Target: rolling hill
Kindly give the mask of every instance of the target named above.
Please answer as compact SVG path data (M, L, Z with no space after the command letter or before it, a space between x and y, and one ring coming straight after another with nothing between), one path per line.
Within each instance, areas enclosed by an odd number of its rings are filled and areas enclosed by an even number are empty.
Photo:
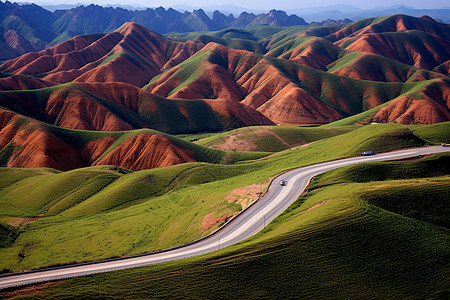
M202 256L164 264L81 277L37 286L30 289L4 292L6 297L27 296L62 298L67 296L93 294L114 298L174 297L178 294L206 297L235 295L236 290L255 297L301 297L347 299L349 294L359 298L387 297L400 298L411 296L430 297L444 294L449 283L446 279L448 252L446 229L448 225L448 203L439 195L448 194L448 153L429 157L381 163L371 163L334 170L317 177L308 193L299 198L286 212L271 223L261 233L242 243ZM117 251L114 245L105 244L94 232L90 231L77 220L77 206L62 206L71 202L72 198L65 200L58 197L51 206L46 203L43 207L51 209L48 217L32 222L17 239L12 251L22 253L22 258L14 258L15 263L28 265L41 257L37 248L28 246L32 241L31 232L41 247L50 247L48 236L59 235L61 246L52 245L53 258L57 260L66 255L62 243L80 242L83 238L77 231L70 239L66 239L70 225L78 225L77 230L88 231L89 242L81 254L90 255L97 244L107 251ZM143 215L149 216L149 206L142 203L134 208L122 209L121 214L124 222L114 210L103 215L102 222L113 222L109 227L95 221L95 215L83 219L91 227L100 228L114 240L126 240L131 247L130 251L154 240L145 239L140 232L150 230L154 225L152 217L142 223L131 215L140 210ZM23 170L16 173L14 181L6 192L37 185L39 181L47 185L56 185L62 174L51 174L50 170L34 170L25 174ZM120 174L111 170L84 170L97 184L103 178L103 184L120 177L115 181L136 180L145 174ZM57 229L47 225L52 221L51 214L64 208L65 226L59 223ZM117 229L126 224L144 228L130 235ZM23 214L25 206L30 211L37 208L22 200L14 209ZM160 169L151 174L160 181L166 180ZM380 170L390 171L387 178L380 178ZM155 198L151 203L152 210L160 210ZM180 210L169 201L173 213ZM85 203L92 208L97 198ZM25 185L22 180L35 183ZM72 172L71 177L76 179L76 172ZM190 206L190 210L201 210Z
M213 163L227 163L264 156L264 153L230 153L219 151L196 145L170 135L149 129L109 132L72 130L46 124L1 108L0 115L2 120L0 134L1 139L0 148L0 165L7 167L17 167L26 168L47 167L64 171L96 165L113 165L132 170L139 170L156 168L174 165L188 162L201 161Z
M179 245L209 234L264 193L273 177L292 168L358 155L365 151L381 152L450 142L450 26L430 19L398 15L318 26L306 26L300 18L276 11L258 15L245 13L236 18L215 12L210 19L203 10L181 14L173 10L151 9L140 12L91 6L56 12L46 20L46 27L25 39L24 32L39 25L31 6L0 2L2 26L10 25L0 41L0 51L11 56L40 47L49 40L59 44L6 61L0 67L0 255L1 273L145 253ZM445 295L448 284L448 233L449 155L445 153L428 157L354 166L322 174L312 181L308 191L261 233L241 243L213 253L181 261L57 282L27 290L1 292L0 297L34 297L51 298L83 297L138 298L190 296L204 298L245 296L251 298L423 298ZM158 34L135 22L124 22L130 19L166 29L180 28L185 33ZM102 32L70 37L94 29Z
M115 131L145 128L151 128L170 133L189 133L207 131L215 132L243 126L256 125L274 125L271 121L258 112L238 102L225 99L216 101L208 100L178 100L166 99L125 83L69 83L37 90L0 92L0 106L49 124L71 129L105 131Z
M288 124L318 124L334 121L381 105L385 102L406 97L412 101L420 101L420 106L428 109L425 117L421 119L419 115L423 110L418 111L414 106L393 116L391 114L377 115L376 122L387 122L395 120L400 123L409 124L428 122L432 123L446 121L450 116L447 93L449 82L446 77L436 76L438 79L416 83L386 83L352 79L317 70L280 59L271 58L242 50L236 50L214 43L210 43L194 56L152 80L144 89L164 97L192 99L205 98L230 98L257 110L275 123ZM442 86L442 94L436 90L432 97L425 94L432 95L423 89L431 86ZM430 119L426 122L426 117L437 118L433 121ZM401 118L403 114L410 116ZM414 98L409 94L414 93Z
M258 191L263 191L269 183L268 179L285 170L341 157L350 157L370 149L379 152L450 141L449 122L432 125L414 125L382 124L363 126L347 132L341 129L302 132L316 141L307 147L299 147L257 160L268 153L226 152L207 148L150 130L119 132L115 133L67 130L39 124L51 128L47 131L73 148L71 153L65 148L64 152L73 162L76 158L87 161L99 158L97 162L114 153L122 152L124 158L133 155L125 150L129 140L144 134L164 137L186 153L194 153L195 160L204 162L192 162L161 168L132 171L117 166L88 164L92 167L80 168L65 172L47 168L0 168L0 223L10 226L20 234L10 246L0 248L0 254L8 259L0 261L0 269L13 267L17 270L40 267L51 264L64 263L140 253L173 246L193 240L210 232L226 219L243 208L243 204L256 200L257 194L249 192L256 186ZM24 124L22 128L27 129L16 136L26 138L26 134L39 134L39 130L31 131L33 124ZM82 251L72 251L77 244L87 245ZM53 154L53 158L62 164L64 156ZM138 153L146 154L147 146L143 145ZM103 145L110 143L112 138L114 143L105 151ZM29 150L28 145L23 145L16 153L22 149ZM145 161L136 158L136 165ZM238 162L232 165L218 163ZM146 161L156 157L149 155ZM37 153L30 156L42 157ZM1 153L4 162L5 154ZM433 168L442 164L436 163Z
M428 18L417 18L401 15L367 19L348 24L314 27L297 26L289 27L259 26L246 29L226 29L214 32L175 34L166 37L156 34L136 23L127 23L111 33L80 36L37 53L30 53L4 63L0 67L3 77L0 82L5 89L32 89L72 82L97 83L118 83L114 90L127 95L131 87L121 84L126 83L167 99L201 100L209 106L215 111L236 123L232 126L215 125L203 126L181 126L183 130L156 126L128 116L125 121L129 125L113 125L110 130L122 130L147 127L174 133L214 131L247 125L280 124L323 124L374 109L364 122L396 122L404 124L429 124L449 120L447 62L450 58L449 45L449 25L440 23ZM185 111L182 118L195 125L195 116ZM79 129L106 130L99 127L81 126L87 122L80 121ZM99 96L117 102L114 95ZM245 121L244 113L251 118Z

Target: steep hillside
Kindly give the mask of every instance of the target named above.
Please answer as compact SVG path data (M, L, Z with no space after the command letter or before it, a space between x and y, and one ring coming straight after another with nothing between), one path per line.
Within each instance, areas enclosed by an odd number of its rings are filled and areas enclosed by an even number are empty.
M51 29L51 23L57 19L52 13L35 4L27 4L21 5L7 1L5 2L0 2L0 50L0 61L16 57L22 54L32 51L39 51L49 46L49 42L57 35Z
M12 75L8 74L0 73L0 91L17 90L38 89L53 86L57 84L33 76L23 75Z
M145 128L151 128L170 133L187 133L207 131L220 131L233 128L252 125L272 125L274 123L257 111L238 102L226 99L218 101L202 100L169 100L149 93L136 87L123 83L98 83L94 84L78 83L71 83L38 90L0 92L0 105L16 112L53 125L71 129L105 131L115 131Z
M362 20L349 24L341 29L330 35L330 38L335 41L340 40L349 36L352 35L361 37L367 34L394 32L399 32L418 31L423 32L449 40L450 38L449 25L444 23L440 23L428 17L424 17L418 18L406 15L397 14L392 16L371 18Z
M134 171L169 166L187 162L204 161L213 163L232 162L243 159L257 158L263 156L263 153L244 154L238 153L231 153L205 148L154 130L146 130L111 132L87 131L70 130L48 125L20 115L5 109L0 109L0 166L25 168L46 167L64 171L95 165L114 165Z
M182 32L219 30L227 28L254 26L265 24L280 26L308 25L303 19L295 15L288 15L283 11L272 10L268 13L250 14L244 12L235 18L232 14L227 16L216 10L211 18L201 9L183 13L171 8L166 9L162 7L141 10L107 7L91 4L86 6L82 5L68 9L58 10L51 12L35 4L21 3L12 3L7 1L0 3L0 50L0 61L13 58L29 52L38 51L65 41L75 36L99 32L104 33L111 32L126 22L135 22L160 34L172 32Z
M77 37L65 42L37 53L31 53L7 62L0 67L5 72L16 74L35 75L47 80L57 83L64 83L73 81L90 82L125 82L138 86L142 86L162 70L181 62L203 47L203 44L190 42L183 43L171 41L135 23L127 23L115 31L109 34L94 34Z
M394 16L367 19L344 25L313 27L301 31L288 33L286 29L281 30L272 36L265 36L263 41L269 51L268 55L287 59L319 69L324 70L329 69L327 65L341 58L350 51L355 52L361 52L378 54L391 60L430 70L449 60L448 46L450 34L449 25L437 22L429 18L417 18L404 15L392 15ZM372 61L372 67L381 68L376 65L394 64L386 59L375 64ZM372 80L379 80L377 77ZM356 62L352 65L356 66Z
M433 72L409 65L396 62L380 55L356 52L351 52L327 66L329 72L346 77L365 80L391 82L415 82L439 78L446 78L445 73L439 74L443 72Z
M405 32L371 33L367 33L360 36L345 38L335 43L339 46L351 51L360 52L366 52L383 55L393 60L429 70L431 70L450 59L450 51L448 48L449 39L435 35L420 31L409 31Z
M439 23L429 18L416 18L400 15L367 19L348 24L313 27L295 26L289 27L259 26L246 29L227 29L211 32L172 34L170 38L158 35L135 23L127 23L111 33L79 36L38 53L30 53L2 64L0 70L5 75L0 83L7 89L31 89L71 82L98 83L118 83L114 90L126 89L122 93L127 94L131 88L120 83L128 83L156 95L173 100L165 107L175 104L183 122L164 122L168 117L138 113L122 113L113 109L112 125L103 126L104 121L93 121L94 116L71 116L69 121L62 116L60 125L68 128L102 130L124 130L149 127L172 133L215 131L247 125L278 124L323 124L371 110L364 122L398 122L403 124L447 122L449 116L448 97L449 25ZM209 20L203 11L199 10L193 15L185 14L194 23ZM212 110L225 118L189 111L188 107L204 107L203 111ZM75 102L92 97L76 92L70 98ZM93 94L118 103L114 95ZM179 99L189 100L208 99L194 104ZM53 120L41 116L37 119L56 124ZM90 115L77 109L72 115ZM270 12L271 16L281 19L280 12ZM4 104L3 105L19 112L21 108ZM25 79L17 80L19 75L32 76ZM103 124L87 125L83 120L87 118L89 124L99 122ZM387 108L380 107L390 101L394 102ZM134 89L133 94L144 95ZM146 94L145 98L158 99ZM383 112L374 116L381 108Z
M210 43L190 59L189 59L152 80L145 88L152 93L165 97L194 99L199 98L230 98L257 110L275 123L294 124L309 124L326 123L376 107L390 100L400 97L408 97L413 92L415 96L413 99L422 100L420 106L427 107L427 113L415 106L410 109L418 115L427 114L419 118L399 119L395 117L396 121L406 124L427 122L432 123L446 121L449 116L448 96L446 92L449 86L448 79L435 79L436 84L442 87L442 95L438 90L433 94L423 95L425 85L421 83L387 83L358 80L334 75L280 59L276 59L240 50L236 50L214 43ZM380 122L390 121L393 117L385 115L376 119ZM447 78L436 74L437 78Z

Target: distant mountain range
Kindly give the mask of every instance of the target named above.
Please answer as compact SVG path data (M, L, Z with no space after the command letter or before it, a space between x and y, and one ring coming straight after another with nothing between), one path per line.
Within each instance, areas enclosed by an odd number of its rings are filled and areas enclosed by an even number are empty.
M321 7L309 9L298 9L286 10L286 12L296 14L304 18L308 22L322 21L328 19L343 19L347 18L353 20L358 20L378 16L386 16L396 14L404 14L419 17L425 15L427 15L435 19L446 23L450 22L450 8L436 9L418 9L401 5L396 5L389 7L382 7L370 9L360 9L348 6L344 7L339 6Z
M242 8L234 6L210 6L206 11L202 9L184 10L183 7L189 9L189 6L179 6L177 10L170 8L166 9L161 7L144 9L143 7L134 8L129 6L105 7L95 5L81 6L66 8L71 5L53 6L48 7L53 9L61 7L67 9L58 9L51 11L35 4L20 4L0 1L0 61L13 58L31 51L39 51L67 40L75 36L90 33L111 32L126 22L136 22L157 33L162 34L173 32L213 31L228 28L242 28L259 25L283 26L308 25L305 19L317 26L346 23L366 17L403 13L416 16L429 15L439 20L450 21L450 9L434 10L418 10L402 6L389 8L364 11L350 6L333 6L290 11L298 14L291 14L278 10L272 10L268 13L256 12L241 12ZM216 9L223 9L227 13L223 13ZM305 17L299 17L302 13Z
M121 8L103 7L97 5L81 6L65 10L58 10L51 12L35 4L20 4L8 2L0 2L0 60L10 59L31 51L38 51L69 39L75 36L88 33L109 32L113 31L124 23L129 21L138 23L157 33L203 31L219 30L231 27L245 27L265 24L279 26L308 25L304 20L295 15L288 15L283 11L273 10L267 13L258 14L243 12L237 18L230 14L226 15L218 11L213 12L211 19L202 9L182 13L171 8L165 9L161 7L153 9L137 10L130 10Z

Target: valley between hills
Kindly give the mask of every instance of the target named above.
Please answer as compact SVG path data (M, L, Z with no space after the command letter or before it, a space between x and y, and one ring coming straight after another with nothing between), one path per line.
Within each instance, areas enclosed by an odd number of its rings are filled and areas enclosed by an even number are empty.
M210 234L265 193L274 177L291 169L354 156L369 151L376 153L450 143L450 25L425 17L395 15L329 25L272 26L257 24L242 28L158 34L133 21L106 32L75 36L38 52L29 52L0 64L0 271L9 273L153 252L187 243ZM288 209L256 235L240 243L204 255L163 264L105 273L2 291L0 298L65 298L69 297L108 298L216 298L242 296L239 298L438 298L450 294L449 270L450 252L448 231L450 210L449 152L386 162L370 162L338 169L319 175Z

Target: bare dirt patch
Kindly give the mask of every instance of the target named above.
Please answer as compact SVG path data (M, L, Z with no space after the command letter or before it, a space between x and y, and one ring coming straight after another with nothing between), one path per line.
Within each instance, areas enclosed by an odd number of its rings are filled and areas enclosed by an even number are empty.
M261 183L257 183L247 186L237 188L231 191L226 198L229 203L235 202L241 205L243 210L247 207L252 203L259 197L261 196L263 192L267 187L270 181Z
M323 205L324 204L328 202L328 200L326 200L321 202L320 202L303 211L301 212L300 213L300 214L303 213L310 211L318 207Z
M229 151L233 150L240 151L272 151L264 147L263 149L257 145L257 141L263 138L271 138L274 144L278 144L277 145L278 150L280 144L287 148L291 148L302 145L302 141L299 141L299 143L291 144L288 143L281 137L272 130L268 128L264 127L260 127L255 129L250 133L247 131L237 131L223 137L225 138L224 142L218 144L212 145L207 145L208 147L220 150ZM305 146L310 144L304 144Z
M8 224L15 227L24 226L28 224L32 223L41 219L45 217L45 216L41 214L36 217L27 218L13 217L4 218L3 221Z
M226 135L226 139L223 143L215 145L208 146L208 147L220 150L226 151L230 151L234 150L239 151L253 151L257 150L257 146L255 145L253 141L255 139L245 139L241 138L241 133L234 133L227 136Z
M251 136L247 136L243 137L241 132L236 132L226 136L226 140L223 143L209 146L209 147L221 150L229 151L233 150L240 151L259 151L258 147L255 143L255 141L262 137L271 136L282 144L289 148L293 147L287 143L279 136L271 130L267 128L262 127L253 131Z
M234 216L236 213L231 214L220 217L213 217L215 213L216 212L212 212L212 213L207 214L203 219L202 223L203 231L207 231L208 230L217 224L221 222L225 222Z
M63 281L58 281L54 282L49 282L36 285L27 286L22 288L17 288L17 289L10 291L3 292L0 298L5 299L14 299L29 295L31 292L34 297L37 297L42 294L45 289L51 286L60 285Z
M260 127L262 128L260 128L254 132L254 135L257 136L272 136L279 141L284 145L289 148L293 147L292 146L284 141L281 137L271 130L269 130L266 128Z

